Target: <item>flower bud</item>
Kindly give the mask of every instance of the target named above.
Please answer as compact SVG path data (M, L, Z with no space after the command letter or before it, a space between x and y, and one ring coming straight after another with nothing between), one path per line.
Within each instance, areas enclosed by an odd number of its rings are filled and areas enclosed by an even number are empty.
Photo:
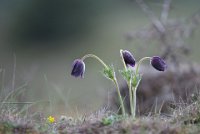
M129 51L125 50L123 50L122 53L123 58L126 65L126 66L130 66L134 67L135 65L135 60L133 56Z
M79 77L83 78L84 76L83 77L85 70L85 62L84 64L83 60L79 59L78 59L74 60L74 61L72 65L72 68L71 75L75 77Z
M156 70L161 71L165 71L167 67L167 66L165 62L165 61L158 56L153 56L151 59L150 64L151 62L151 64Z

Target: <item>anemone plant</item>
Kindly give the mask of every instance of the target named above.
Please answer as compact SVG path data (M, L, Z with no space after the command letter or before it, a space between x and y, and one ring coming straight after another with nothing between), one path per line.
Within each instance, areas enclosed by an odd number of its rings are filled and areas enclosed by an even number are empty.
M99 61L104 67L103 72L104 76L112 81L116 87L120 103L120 107L122 111L123 116L125 116L126 115L125 110L125 109L122 98L119 87L116 77L115 73L114 68L113 66L109 66L104 63L103 60L102 60L97 56L93 54L87 54L80 59L73 60L75 61L74 62L72 66L72 68L71 75L75 77L79 77L83 78L84 76L85 69L85 65L84 61L85 59L90 57L95 59Z
M142 78L142 76L139 72L139 68L141 64L144 60L150 60L150 63L156 70L161 71L165 71L167 67L165 61L158 56L149 57L145 57L141 58L137 64L136 63L135 59L131 53L132 52L130 52L126 50L120 50L120 53L124 67L124 69L120 71L122 75L126 81L128 85L129 91L130 107L131 111L131 115L133 118L134 120L136 113L136 92L139 84ZM72 67L71 75L75 77L79 77L84 78L85 66L84 60L89 57L94 58L100 62L104 67L103 72L104 76L112 81L116 87L120 103L120 107L122 111L122 114L125 118L126 114L124 104L122 98L119 87L116 77L115 73L114 68L113 66L109 66L104 63L100 58L93 54L87 54L80 59L78 59L74 60ZM136 67L136 69L132 69L135 67Z
M130 103L131 115L134 119L135 118L136 112L136 92L139 84L142 78L142 76L139 72L139 68L141 64L144 60L150 60L150 63L156 70L161 71L165 71L167 67L165 61L158 56L149 57L145 57L141 58L136 66L136 68L134 71L135 64L136 62L133 56L129 51L125 50L120 50L121 58L122 56L122 61L124 65L124 70L120 70L120 71L122 75L126 81L129 89L129 95Z

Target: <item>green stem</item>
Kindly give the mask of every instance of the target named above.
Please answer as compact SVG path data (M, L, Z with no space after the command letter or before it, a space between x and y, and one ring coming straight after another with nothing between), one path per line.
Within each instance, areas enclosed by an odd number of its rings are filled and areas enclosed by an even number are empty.
M133 105L133 115L132 115L134 119L136 115L136 94L137 88L139 84L140 81L139 80L135 88L134 86L132 90L133 103L132 101ZM138 70L139 72L139 67L143 61L147 59L151 59L151 57L142 57L144 58L140 59L136 67L135 76L136 78L139 73Z
M120 55L122 59L123 64L125 69L125 71L127 71L127 67L123 57L122 50L123 52L122 48L120 51Z
M123 101L121 95L118 83L116 79L115 77L113 81L117 89L117 94L118 92L119 100L121 105L122 113L122 114L125 118L125 109Z
M125 109L122 98L119 87L118 83L116 79L116 77L114 74L114 79L111 80L114 82L114 83L116 87L119 98L120 104L122 111L123 116L125 116ZM87 58L91 57L97 59L106 69L110 69L109 68L103 61L104 60L102 60L97 56L93 54L88 54L84 56L80 59L85 60Z
M84 60L89 57L90 57L97 59L107 70L108 68L108 66L102 61L104 60L102 60L97 56L93 54L88 54L84 56L80 59Z
M138 73L140 64L145 60L147 59L151 59L151 57L142 57L144 58L140 59L137 65L136 70L136 76Z
M135 114L134 113L133 103L132 90L131 91L132 87L132 79L131 77L129 82L127 81L126 80L129 90L129 97L130 101L129 99L130 103L131 115ZM120 53L120 55L122 59L123 65L124 65L125 71L127 71L127 67L124 60L122 52L123 51L121 48Z
M133 120L135 118L136 114L136 91L137 91L134 87L132 92L133 94L133 116L132 114Z
M129 90L129 98L130 96L129 100L130 98L130 104L131 114L133 117L134 113L134 106L133 101L132 88L132 79L131 77L129 84L127 81Z

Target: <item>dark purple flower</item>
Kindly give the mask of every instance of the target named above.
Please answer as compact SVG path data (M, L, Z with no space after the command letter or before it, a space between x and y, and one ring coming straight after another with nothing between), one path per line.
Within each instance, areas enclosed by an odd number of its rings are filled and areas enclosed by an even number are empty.
M79 77L83 78L84 76L83 77L85 70L85 62L84 64L83 60L79 59L75 59L77 60L74 60L72 67L71 75L75 77Z
M161 71L165 71L167 67L167 66L165 62L165 61L158 56L153 56L151 59L150 64L151 62L151 64L156 70Z
M135 60L133 56L129 51L125 50L123 50L122 53L123 58L126 65L126 66L130 66L134 67L135 65Z

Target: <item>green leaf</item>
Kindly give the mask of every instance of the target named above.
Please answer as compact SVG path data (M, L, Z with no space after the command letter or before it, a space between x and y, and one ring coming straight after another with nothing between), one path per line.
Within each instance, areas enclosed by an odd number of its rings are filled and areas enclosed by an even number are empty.
M142 78L143 77L139 74L136 75L135 73L132 79L132 86L136 88L137 88Z
M130 81L131 77L132 77L134 73L135 72L131 69L124 70L126 69L122 70L120 70L118 71L122 74L123 78L127 81Z
M122 120L128 117L128 116L125 117L121 115L111 115L109 116L101 119L103 120L101 121L103 125L111 125L115 122Z
M125 70L119 70L119 71L122 75L124 79L128 82L130 82L131 79L131 83L132 87L133 87L137 88L142 78L143 77L139 74L137 74L134 72L135 71L130 68L126 69L128 70L123 69Z
M109 116L105 118L102 119L102 124L105 125L110 125L114 123L116 119L115 118L112 114L111 116Z
M108 68L104 68L103 73L103 75L107 78L111 80L114 80L115 75L114 68L113 66L109 66Z

